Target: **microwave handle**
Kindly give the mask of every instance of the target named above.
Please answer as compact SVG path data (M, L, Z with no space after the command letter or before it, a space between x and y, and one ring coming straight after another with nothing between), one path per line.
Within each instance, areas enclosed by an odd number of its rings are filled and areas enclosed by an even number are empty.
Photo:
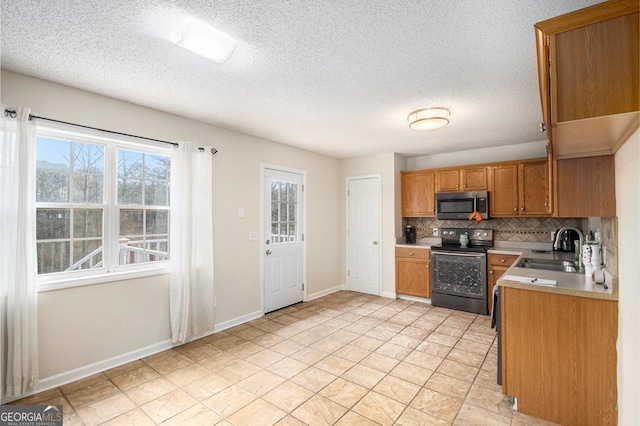
M477 192L474 192L474 212L477 212Z

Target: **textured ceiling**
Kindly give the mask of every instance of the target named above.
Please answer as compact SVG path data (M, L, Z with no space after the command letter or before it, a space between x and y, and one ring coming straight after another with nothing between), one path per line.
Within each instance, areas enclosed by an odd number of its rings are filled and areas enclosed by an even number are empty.
M537 81L533 23L600 2L596 0L358 0L115 0L1 0L1 68L42 78L340 158L390 152L413 156L545 140L539 129L541 118ZM169 43L168 38L192 16L241 40L231 59L220 65ZM420 132L409 130L405 116L415 108L434 105L451 107L451 124L436 131Z

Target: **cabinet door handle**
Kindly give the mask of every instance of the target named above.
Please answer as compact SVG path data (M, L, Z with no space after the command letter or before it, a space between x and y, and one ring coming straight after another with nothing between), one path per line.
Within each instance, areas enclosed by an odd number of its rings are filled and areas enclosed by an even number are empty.
M501 263L504 263L505 261L505 259L501 259Z
M412 252L410 252L409 255L412 256L415 254Z
M492 270L490 270L489 273L492 274L495 272Z
M516 207L512 210L516 211L519 209Z
M520 208L521 211L525 211L525 208L523 207Z
M427 269L430 267L428 263L426 266Z

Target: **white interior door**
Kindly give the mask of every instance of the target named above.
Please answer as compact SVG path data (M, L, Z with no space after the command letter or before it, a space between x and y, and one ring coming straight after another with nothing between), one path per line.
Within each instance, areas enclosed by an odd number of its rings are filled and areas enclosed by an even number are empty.
M380 176L373 177L349 178L347 182L347 194L348 198L347 207L347 286L349 290L376 295L380 295L380 227L381 203Z
M266 239L263 245L264 267L264 283L265 313L278 309L303 301L303 213L303 176L300 174L271 169L265 169L264 184L264 227Z

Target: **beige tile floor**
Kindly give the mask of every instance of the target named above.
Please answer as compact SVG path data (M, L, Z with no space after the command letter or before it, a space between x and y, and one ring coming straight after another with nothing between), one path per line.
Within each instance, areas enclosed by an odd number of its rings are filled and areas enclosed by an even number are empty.
M490 317L433 307L427 304L341 291L312 301L292 306L213 335L16 402L20 404L60 404L64 406L65 425L272 425L547 425L551 423L511 411L509 402L495 383L496 369L495 331L490 328Z

